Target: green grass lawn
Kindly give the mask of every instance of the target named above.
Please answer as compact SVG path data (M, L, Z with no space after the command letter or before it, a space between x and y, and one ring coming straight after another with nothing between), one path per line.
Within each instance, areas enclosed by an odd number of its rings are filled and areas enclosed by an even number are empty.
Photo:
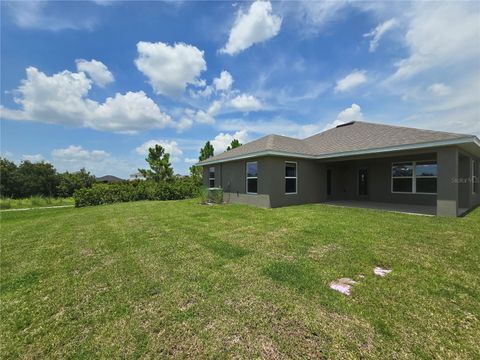
M0 198L0 210L15 209L32 208L53 206L74 205L74 201L73 197L67 198L58 198L37 196L33 196L33 197L21 199Z
M278 358L480 358L480 208L463 218L438 218L315 205L270 209L260 209L241 205L211 206L199 205L196 200L185 201L124 203L107 206L1 213L1 351L0 358L159 358L163 357ZM328 288L330 281L341 277L353 277L362 273L366 275L348 297ZM394 271L383 279L372 274L376 265L389 267Z

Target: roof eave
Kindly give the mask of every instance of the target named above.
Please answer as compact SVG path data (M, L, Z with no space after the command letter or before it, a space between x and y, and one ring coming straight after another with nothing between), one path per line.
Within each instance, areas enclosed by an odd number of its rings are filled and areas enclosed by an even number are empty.
M311 155L299 153L286 152L269 150L253 152L252 153L235 156L222 159L213 159L209 161L208 159L203 161L196 164L198 166L202 166L214 164L227 162L246 159L264 156L284 156L300 158L311 159L316 159L315 155Z
M367 149L325 154L313 155L297 153L274 151L269 150L251 153L220 159L205 160L196 164L198 166L204 166L233 161L265 156L282 156L300 158L317 160L347 157L392 152L397 151L421 149L433 148L437 147L473 143L480 147L480 140L475 136L468 136L460 138L419 143L409 144L378 148Z

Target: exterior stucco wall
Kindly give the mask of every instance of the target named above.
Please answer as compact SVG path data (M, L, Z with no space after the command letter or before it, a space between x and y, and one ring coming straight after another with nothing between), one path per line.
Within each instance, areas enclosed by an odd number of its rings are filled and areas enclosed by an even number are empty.
M270 196L271 207L276 207L309 203L317 203L325 200L325 184L323 180L325 177L325 169L323 165L317 162L312 160L278 157L267 157L263 164L265 171L268 175L264 181L264 185L266 185L266 189ZM297 162L297 194L285 194L285 162Z
M480 171L480 157L476 157L468 153L462 152L459 158L459 208L472 208L480 205L480 184L476 184L478 189L476 193L474 193L473 184L473 168L472 161L476 161L477 167L476 181L480 181L479 179Z
M326 164L326 168L332 170L332 195L328 196L328 200L365 200L379 202L385 202L400 203L432 206L436 205L436 194L406 194L392 193L391 167L393 162L402 162L426 160L436 160L436 153L425 153L381 158L358 160L335 162ZM358 173L360 169L367 169L368 173L367 195L358 195Z
M458 211L459 187L455 180L458 179L459 162L458 149L455 147L446 147L438 150L437 155L438 176L437 189L437 215L444 216L458 216Z
M475 159L476 160L477 168L476 181L478 182L477 186L477 190L478 189L476 194L473 194L472 189L470 192L470 207L479 206L480 204L480 157L470 157L471 160Z
M270 196L267 194L256 194L258 195L250 194L234 193L228 192L224 192L223 199L225 203L238 204L246 204L264 208L271 208L270 200Z
M374 158L327 162L314 160L270 156L252 159L227 162L215 165L215 186L224 188L224 201L231 203L244 203L262 207L276 207L309 203L317 203L329 200L353 200L410 204L432 206L437 206L437 215L457 216L459 207L470 208L480 204L480 193L472 194L472 170L471 161L475 158L480 168L480 158L467 154L460 154L459 149L455 147L443 147L419 154L410 152L392 156L378 156ZM401 194L392 192L391 166L395 162L421 161L422 160L436 160L438 165L437 194ZM246 164L250 161L258 161L258 195L246 194ZM297 162L297 194L285 194L285 165L287 161ZM358 169L368 169L368 194L364 196L358 194ZM327 174L329 168L332 172L332 194L328 196L326 192ZM204 185L208 187L209 166L204 166ZM464 184L455 183L454 178L465 178L470 179Z
M220 174L220 165L218 164L214 165L206 166L203 167L203 185L206 187L210 187L209 184L209 171L210 167L214 167L215 169L215 186L213 187L219 187L221 186L220 179L221 179Z
M260 157L255 159L228 162L215 165L215 186L223 188L225 192L224 201L239 203L245 203L265 207L275 207L299 204L320 202L325 200L325 187L322 181L324 177L324 166L315 161L291 158L275 157ZM246 163L251 161L257 161L258 179L258 195L246 194ZM290 161L297 163L297 194L285 194L285 162ZM204 177L203 184L208 187L208 182L209 166L204 166Z
M472 190L471 183L470 184L471 161L470 157L462 155L459 156L458 167L459 167L458 174L459 178L458 185L459 201L459 205L458 203L459 208L469 208L471 200L470 198Z

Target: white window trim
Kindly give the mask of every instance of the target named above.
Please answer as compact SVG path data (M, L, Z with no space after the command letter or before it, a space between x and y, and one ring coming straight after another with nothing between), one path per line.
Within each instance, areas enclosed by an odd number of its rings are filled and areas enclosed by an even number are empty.
M253 161L251 162L246 162L245 168L246 174L246 194L258 195L258 163L257 161ZM255 177L249 177L248 174L248 164L253 164L251 163L255 163L257 167L257 176ZM257 192L248 192L248 180L250 179L256 179L257 181Z
M391 163L390 171L391 183L391 194L406 194L433 195L437 195L437 192L433 193L423 192L416 192L416 178L417 180L416 171L416 167L417 163L434 162L438 165L436 160L419 160L417 161L399 161ZM393 179L412 179L412 192L401 192L393 190ZM396 164L408 164L411 163L413 168L412 169L412 176L406 176L400 177L398 176L394 177L392 171L393 166ZM417 178L438 178L438 176L420 176ZM437 187L438 185L438 179L437 181Z
M285 195L294 195L298 194L298 163L294 161L285 161L285 165L284 170L286 169L286 165L287 163L291 164L295 164L295 172L296 176L294 177L287 177L285 174L285 180L284 185L285 185L284 189L286 186L286 179L295 179L295 192L286 192L285 190Z
M477 181L478 181L477 175L478 171L478 161L474 159L472 159L471 164L471 171L472 177L471 175L472 187L472 194L475 195L478 193L478 185ZM476 183L477 185L477 190L475 187Z
M209 168L209 188L211 188L215 187L215 179L216 173L215 168L216 167L212 166L210 167ZM212 173L211 169L213 169L213 173L214 175L212 179L211 174ZM210 186L213 179L214 186Z

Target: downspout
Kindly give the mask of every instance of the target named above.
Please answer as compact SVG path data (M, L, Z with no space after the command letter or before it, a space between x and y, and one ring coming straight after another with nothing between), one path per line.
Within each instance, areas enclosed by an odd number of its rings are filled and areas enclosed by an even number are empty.
M220 188L224 189L223 188L222 180L223 176L223 165L224 164L220 163Z

